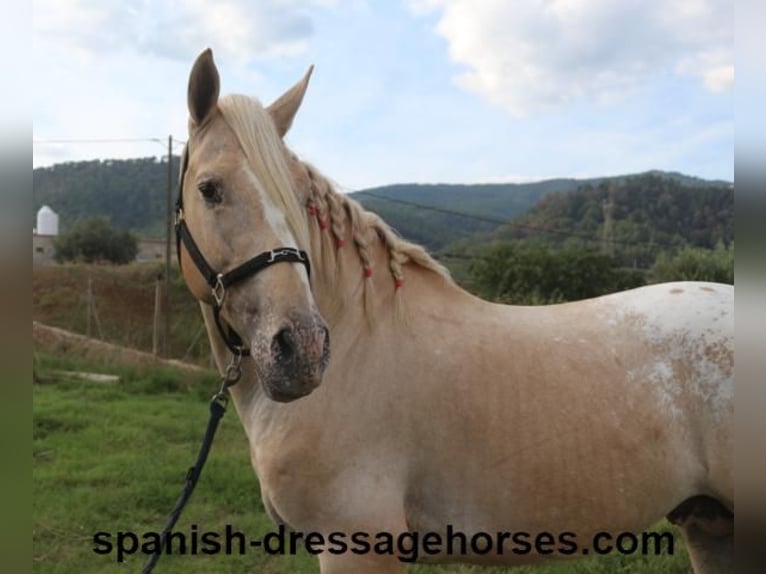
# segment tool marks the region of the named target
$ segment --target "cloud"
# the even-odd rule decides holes
[[[702,79],[705,86],[710,92],[718,93],[730,90],[733,86],[734,80],[734,66],[728,54],[722,50],[717,52],[711,51],[702,54],[695,58],[691,57],[685,58],[679,61],[676,67],[676,71],[681,74],[697,76]]]
[[[623,0],[532,0],[521,2],[502,0],[410,0],[410,7],[415,14],[439,13],[435,31],[447,41],[450,58],[465,68],[454,80],[459,86],[483,96],[519,117],[535,110],[582,100],[614,102],[667,74],[690,75],[699,79],[709,92],[729,91],[733,84],[733,2],[729,0]]]
[[[316,6],[325,7],[333,4],[332,0],[263,0],[256,2],[245,0],[220,0],[213,3],[206,0],[122,2],[117,0],[39,0],[35,5],[35,36],[46,42],[77,49],[82,57],[89,58],[104,52],[136,51],[170,59],[187,60],[189,53],[196,53],[206,46],[215,46],[216,51],[239,60],[252,58],[265,59],[302,53],[314,31],[309,9]]]

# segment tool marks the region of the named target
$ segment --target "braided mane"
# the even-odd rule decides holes
[[[404,281],[404,265],[411,263],[451,281],[448,270],[432,258],[423,247],[407,241],[398,236],[387,223],[376,214],[365,210],[359,203],[347,195],[337,192],[320,172],[310,164],[301,162],[308,176],[310,193],[307,205],[308,215],[314,217],[320,230],[327,232],[321,235],[329,247],[336,249],[344,246],[346,237],[350,233],[363,270],[368,274],[372,271],[375,264],[372,251],[375,242],[379,242],[387,254],[387,264],[388,270],[396,285],[401,286]]]

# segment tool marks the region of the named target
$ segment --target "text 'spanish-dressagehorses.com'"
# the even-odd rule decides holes
[[[400,239],[380,218],[335,189],[316,168],[300,160],[283,141],[304,96],[310,73],[267,108],[246,95],[219,96],[219,75],[209,49],[196,60],[189,81],[190,132],[183,174],[183,220],[211,268],[226,272],[258,254],[279,248],[294,255],[225,289],[211,290],[185,246],[180,253],[185,281],[201,306],[218,365],[223,369],[231,356],[210,309],[215,297],[221,301],[220,323],[246,345],[242,379],[230,391],[247,435],[265,506],[273,520],[299,532],[437,533],[518,532],[571,532],[585,545],[596,532],[640,532],[666,515],[683,530],[696,574],[733,572],[733,286],[688,282],[656,285],[574,303],[535,307],[497,305],[464,292],[422,248]],[[402,572],[405,566],[397,556],[325,551],[318,556],[322,572]],[[565,556],[488,552],[480,544],[461,555],[448,556],[445,548],[420,553],[420,560],[515,564]],[[310,266],[299,259],[299,249],[306,252]]]

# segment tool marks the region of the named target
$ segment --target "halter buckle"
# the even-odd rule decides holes
[[[216,278],[216,283],[212,289],[212,294],[215,300],[218,307],[221,307],[226,293],[226,289],[222,282],[223,274],[219,273]]]
[[[297,257],[301,262],[305,261],[304,257],[300,250],[296,248],[285,247],[275,250],[270,250],[269,255],[268,263],[273,263],[277,258],[277,257],[289,254]]]

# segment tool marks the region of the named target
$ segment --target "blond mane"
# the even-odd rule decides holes
[[[390,275],[398,293],[405,280],[405,266],[409,264],[433,273],[451,283],[449,271],[430,256],[423,247],[402,239],[376,214],[365,210],[359,203],[348,196],[335,190],[327,178],[311,165],[300,160],[288,150],[279,136],[268,113],[256,99],[241,95],[228,95],[218,101],[223,118],[235,134],[262,189],[283,213],[288,225],[300,247],[306,246],[315,265],[321,261],[322,269],[317,269],[328,287],[333,287],[343,273],[337,253],[349,240],[357,254],[363,276],[369,278],[378,266],[384,265]],[[371,301],[371,282],[365,280],[365,302]],[[301,189],[295,189],[296,179]]]

